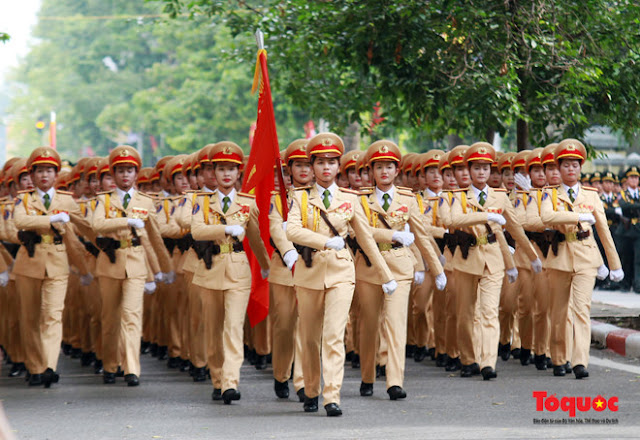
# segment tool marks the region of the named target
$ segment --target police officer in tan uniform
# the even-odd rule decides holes
[[[546,261],[551,299],[552,328],[551,333],[551,354],[555,376],[562,376],[566,374],[565,364],[571,361],[576,379],[588,378],[587,370],[591,337],[590,326],[590,313],[591,297],[596,277],[603,280],[610,272],[604,264],[592,233],[593,225],[597,229],[611,269],[610,276],[613,282],[621,281],[624,275],[608,226],[605,213],[597,190],[581,185],[579,181],[581,167],[586,159],[586,149],[582,143],[574,139],[565,139],[555,148],[554,157],[562,178],[560,187],[547,190],[542,198],[541,217],[546,226],[555,230],[552,246],[557,247],[557,254],[551,251]],[[573,338],[568,340],[566,325],[570,325],[567,315],[573,319]],[[569,360],[569,346],[572,350]]]
[[[149,259],[154,259],[155,275],[161,275],[160,271],[167,273],[172,271],[172,264],[159,232],[152,198],[136,190],[134,186],[141,163],[139,153],[132,147],[124,145],[115,148],[109,155],[109,167],[116,184],[116,190],[99,194],[93,219],[93,228],[99,236],[95,242],[102,252],[98,256],[96,274],[99,279],[99,285],[102,302],[102,331],[104,364],[103,383],[113,385],[119,364],[119,352],[122,345],[125,380],[129,386],[139,386],[140,364],[140,345],[142,329],[143,297],[149,273]]]
[[[386,365],[386,389],[391,400],[404,399],[407,393],[403,388],[404,374],[407,316],[411,284],[414,280],[420,285],[424,280],[424,272],[414,272],[413,256],[409,247],[415,242],[421,254],[419,258],[424,257],[440,291],[446,284],[446,277],[439,261],[437,251],[432,247],[429,234],[423,222],[422,215],[415,196],[411,191],[401,190],[394,186],[401,155],[398,147],[391,141],[382,140],[373,143],[368,150],[369,161],[376,185],[375,190],[361,197],[361,203],[378,246],[398,285],[393,295],[387,295],[378,283],[371,282],[377,277],[377,268],[367,263],[362,252],[356,254],[356,275],[361,303],[360,343],[362,380],[360,392],[364,396],[372,396],[375,377],[376,338],[370,336],[378,330],[381,320],[383,336],[387,343],[388,361]],[[404,226],[410,226],[408,232]]]
[[[263,279],[268,276],[269,260],[265,246],[260,237],[258,218],[259,213],[253,196],[235,191],[235,186],[239,177],[239,168],[243,161],[243,153],[239,146],[231,142],[224,141],[216,144],[209,150],[209,159],[218,184],[218,190],[212,193],[200,193],[192,210],[191,231],[194,239],[204,254],[195,271],[192,283],[199,287],[203,313],[202,318],[205,328],[208,347],[208,362],[214,387],[213,400],[223,400],[226,405],[241,399],[238,389],[240,370],[243,360],[243,328],[251,287],[251,272],[242,241],[246,236],[262,270]]]
[[[54,190],[53,185],[61,164],[58,152],[48,147],[39,147],[32,152],[26,163],[36,190],[23,192],[19,196],[14,209],[14,218],[19,238],[23,245],[18,252],[13,270],[16,277],[16,288],[21,296],[21,318],[24,322],[22,334],[26,357],[25,362],[31,375],[29,385],[38,385],[42,383],[48,388],[60,378],[56,371],[62,337],[62,314],[69,275],[69,259],[83,274],[83,282],[88,283],[92,278],[83,259],[80,245],[73,229],[66,224],[72,221],[84,235],[92,236],[89,223],[85,220],[70,194]]]
[[[382,286],[384,293],[393,293],[398,286],[380,253],[370,231],[365,214],[356,195],[351,190],[339,189],[334,181],[339,170],[339,157],[343,154],[344,145],[340,137],[332,133],[322,133],[313,137],[307,145],[307,153],[311,161],[317,183],[310,188],[297,190],[287,225],[287,238],[296,244],[308,247],[312,259],[310,267],[300,258],[296,266],[294,277],[301,327],[303,372],[305,384],[304,412],[318,412],[321,373],[324,380],[324,405],[328,416],[338,416],[343,413],[339,406],[345,359],[344,344],[344,334],[354,289],[355,273],[351,253],[344,247],[349,224],[355,232],[359,244],[374,266],[378,268],[377,277],[373,281]]]

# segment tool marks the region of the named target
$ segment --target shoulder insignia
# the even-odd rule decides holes
[[[428,197],[427,200],[432,201],[437,201],[441,199],[440,197],[436,196],[434,197]]]
[[[531,203],[533,199],[532,196],[529,195],[527,200],[529,204],[530,203]]]
[[[515,204],[516,209],[520,204],[521,200],[520,199],[516,199]]]
[[[444,204],[445,199],[444,197],[440,197],[439,199],[438,206],[442,206],[443,202]]]
[[[411,190],[398,187],[398,193],[406,196],[415,197],[415,195]]]
[[[16,198],[15,203],[15,205],[20,205],[18,204],[22,203],[22,199],[20,198]]]
[[[367,187],[369,188],[360,188],[359,191],[360,195],[369,195],[373,193],[374,192],[372,187]]]
[[[145,197],[152,199],[157,199],[158,197],[141,191],[137,191],[137,193]]]
[[[453,192],[451,193],[460,192],[465,192],[468,190],[465,188],[457,188],[455,189],[451,189],[447,191],[449,192]]]
[[[548,186],[544,186],[543,189],[554,189],[559,187],[559,185],[552,185]]]
[[[528,194],[528,192],[526,191],[521,190],[517,190],[517,194]]]
[[[275,190],[273,190],[272,192],[271,190],[271,195],[276,195],[280,194],[280,192]]]
[[[494,191],[499,192],[507,193],[509,191],[505,188],[493,188]]]
[[[403,190],[413,192],[413,190],[412,189],[407,187],[398,186],[396,187],[400,190]]]
[[[591,191],[595,191],[597,192],[598,190],[596,188],[588,186],[582,186],[583,189]]]
[[[340,191],[343,192],[356,195],[361,195],[361,192],[356,190],[354,190],[347,188],[339,188]]]
[[[61,194],[72,196],[75,195],[72,192],[60,190],[56,190],[56,193]]]
[[[311,186],[307,186],[303,187],[294,187],[295,192],[296,191],[305,190],[309,190],[313,187]]]
[[[187,199],[188,198],[184,197],[180,200],[179,204],[179,208],[180,207],[184,206],[187,200]]]
[[[192,214],[193,215],[194,215],[198,212],[199,212],[200,207],[198,203],[195,203],[193,207]]]
[[[160,203],[156,208],[156,214],[160,213],[163,208],[163,207]]]
[[[251,194],[242,192],[238,192],[237,195],[242,196],[253,199],[254,199],[257,197],[253,194]]]
[[[542,196],[542,200],[546,200],[549,196],[549,193],[545,192],[544,192]]]
[[[34,190],[20,190],[22,191],[18,191],[17,194],[21,194],[30,193]]]
[[[110,194],[114,193],[114,191],[104,191],[102,192],[98,192],[97,195],[101,195]]]

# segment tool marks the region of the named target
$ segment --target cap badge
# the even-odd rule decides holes
[[[322,145],[327,147],[332,145],[332,142],[330,138],[324,138],[322,141]]]
[[[226,146],[224,150],[224,154],[229,155],[231,154],[232,150],[230,146]]]
[[[389,152],[389,149],[387,145],[383,145],[383,147],[382,145],[379,151],[382,153],[386,153],[385,154]]]

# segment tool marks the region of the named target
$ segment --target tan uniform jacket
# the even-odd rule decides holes
[[[269,257],[260,235],[258,216],[259,212],[255,200],[252,196],[241,193],[237,193],[227,212],[223,213],[217,191],[212,193],[200,193],[197,198],[193,210],[191,225],[191,230],[194,240],[201,241],[213,241],[219,245],[232,246],[236,241],[230,236],[225,233],[226,226],[235,225],[243,226],[251,248],[262,269],[269,268]],[[251,273],[248,260],[245,252],[232,252],[216,254],[212,259],[213,263],[212,268],[208,271],[203,260],[198,261],[193,280],[193,284],[214,290],[229,290],[238,287],[246,287],[247,283],[251,284]],[[240,237],[241,242],[245,237]]]
[[[373,237],[364,211],[356,193],[349,190],[341,189],[335,191],[330,207],[326,209],[315,185],[309,189],[299,189],[295,191],[293,205],[288,219],[287,238],[294,243],[316,249],[313,255],[313,266],[307,268],[301,258],[297,261],[294,276],[294,285],[310,289],[323,290],[344,282],[355,282],[355,272],[352,256],[347,247],[339,251],[325,249],[326,241],[334,235],[318,213],[323,210],[342,238],[347,237],[349,224],[352,226],[359,244],[370,260],[373,267],[377,269],[376,277],[367,281],[376,284],[382,284],[392,280],[393,276],[381,254]],[[303,198],[308,198],[306,205],[306,212],[302,212]]]
[[[34,258],[29,257],[26,247],[20,246],[13,269],[13,274],[39,279],[51,278],[69,274],[69,261],[83,274],[87,273],[88,269],[83,252],[84,248],[78,239],[71,224],[58,223],[51,225],[50,216],[56,213],[65,212],[69,214],[71,221],[83,234],[92,235],[90,225],[84,217],[70,193],[56,191],[50,203],[49,209],[46,209],[37,191],[21,192],[16,200],[14,211],[14,222],[17,230],[23,230],[34,231],[42,237],[43,242],[36,244]],[[54,232],[52,226],[63,236],[63,244],[53,244]]]
[[[542,196],[541,219],[546,226],[568,235],[578,232],[579,214],[584,213],[592,213],[596,220],[595,227],[604,249],[611,270],[621,269],[621,264],[613,242],[602,203],[595,189],[581,185],[575,200],[572,204],[568,195],[563,188],[548,188]],[[582,229],[591,231],[590,235],[584,240],[569,240],[559,243],[557,256],[550,250],[547,258],[545,267],[559,271],[572,272],[592,268],[596,269],[604,263],[594,237],[592,228],[587,222],[581,222]]]
[[[451,205],[451,227],[460,229],[477,237],[487,236],[487,232],[485,224],[489,224],[490,229],[496,234],[497,244],[487,244],[470,247],[468,258],[464,259],[458,246],[454,256],[454,267],[464,272],[477,275],[482,275],[486,268],[489,274],[516,267],[503,234],[502,229],[498,224],[487,221],[488,213],[494,213],[503,215],[507,221],[506,227],[518,245],[522,247],[532,262],[537,256],[535,250],[527,238],[522,227],[518,222],[513,206],[507,195],[504,191],[498,191],[493,188],[488,187],[488,194],[484,207],[477,201],[472,188],[455,192]]]
[[[281,256],[284,256],[289,250],[295,250],[293,243],[288,240],[285,232],[282,227],[283,221],[282,213],[283,215],[282,201],[279,193],[274,193],[271,198],[270,210],[269,214],[270,234],[273,241]],[[293,276],[290,270],[286,267],[278,253],[274,251],[271,258],[271,262],[269,278],[269,282],[285,286],[293,286]],[[290,190],[287,196],[290,210],[293,200],[293,190]]]
[[[431,237],[426,228],[416,198],[413,193],[395,188],[395,193],[387,212],[383,209],[378,200],[375,192],[361,196],[361,203],[376,242],[382,246],[391,244],[394,231],[404,231],[407,223],[415,236],[415,245],[420,252],[417,257],[421,262],[424,257],[430,271],[434,277],[444,271],[438,259],[438,252],[434,248],[431,241]],[[402,280],[413,279],[414,273],[414,260],[411,249],[406,247],[400,247],[395,249],[383,250],[382,255],[397,281]],[[373,266],[368,268],[360,252],[356,259],[356,279],[370,282],[379,275],[379,269]],[[381,217],[385,219],[391,229],[386,228],[380,219]]]
[[[148,263],[153,271],[171,272],[172,268],[172,262],[161,238],[155,214],[155,207],[152,198],[136,190],[125,210],[116,191],[112,192],[99,194],[93,219],[93,224],[96,234],[105,237],[109,237],[119,241],[129,241],[134,237],[131,228],[128,224],[128,218],[142,218],[145,222],[145,228],[136,230],[137,235],[141,238],[141,246],[130,246],[116,250],[116,263],[111,263],[104,252],[100,252],[98,257],[96,275],[117,279],[140,277],[148,277]]]

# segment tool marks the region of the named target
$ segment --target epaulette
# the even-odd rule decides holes
[[[309,190],[313,187],[311,186],[308,186],[304,187],[294,187],[295,192],[296,191],[305,190]]]
[[[597,189],[593,187],[585,186],[583,184],[582,188],[588,190],[593,191],[597,191],[595,192],[599,191]]]
[[[357,195],[361,195],[361,192],[357,190],[353,190],[348,188],[339,188],[340,191],[351,194]]]
[[[528,196],[529,192],[528,191],[520,190],[515,191],[518,193],[516,194],[527,194]]]
[[[35,191],[33,190],[21,190],[16,192],[18,193],[16,194],[24,194],[29,193]]]
[[[280,194],[280,192],[275,190],[273,190],[272,192],[271,190],[271,195],[276,195]]]
[[[213,195],[217,193],[217,190],[216,190],[212,192],[200,191],[195,194],[198,196],[209,196]]]
[[[111,194],[114,193],[115,190],[111,190],[113,191],[104,191],[96,193],[97,197],[99,195]]]
[[[139,194],[145,197],[152,199],[156,198],[155,197],[143,192],[138,191]]]
[[[458,188],[456,189],[451,189],[446,191],[454,193],[457,192],[465,192],[468,190],[465,188]]]
[[[414,197],[416,196],[416,193],[413,193],[410,189],[400,188],[402,187],[397,187],[398,189],[398,193],[404,195]]]
[[[398,186],[396,187],[400,190],[403,190],[413,192],[413,189],[411,188]]]
[[[185,191],[185,194],[191,193],[195,193],[199,191],[198,190],[194,190],[190,189],[190,190]]]
[[[434,197],[428,197],[427,200],[432,201],[439,201],[440,199],[440,197],[438,196]]]
[[[374,186],[370,186],[368,187],[363,187],[359,188],[359,191],[372,191],[376,188]]]
[[[505,188],[493,188],[494,191],[508,193],[506,192],[510,192]]]
[[[255,195],[247,193],[242,192],[238,192],[237,195],[247,197],[253,199],[257,198],[256,197]]]
[[[57,195],[58,194],[61,194],[73,196],[75,194],[72,192],[60,190],[56,190]]]
[[[551,186],[545,186],[541,189],[556,189],[560,186],[559,185],[553,186],[549,185]]]
[[[369,195],[373,193],[374,192],[374,188],[372,187],[368,187],[366,188],[360,188],[359,191],[359,195]]]

